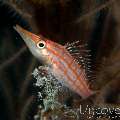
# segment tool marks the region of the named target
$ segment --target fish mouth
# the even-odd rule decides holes
[[[32,33],[24,29],[18,25],[17,25],[13,27],[18,33],[22,38],[26,44],[27,46],[31,51],[32,53],[35,49],[35,46],[34,41],[33,41],[31,36],[32,34]]]
[[[31,34],[33,34],[29,32],[18,25],[17,25],[13,27],[20,35],[24,40],[24,42],[26,38],[31,37]]]
[[[40,41],[40,37],[37,35],[35,35],[35,34],[28,31],[24,29],[18,25],[17,25],[13,27],[20,35],[26,43],[26,39],[27,41],[28,39],[35,43],[38,43]]]
[[[13,28],[19,33],[23,31],[23,28],[18,25],[14,26]]]

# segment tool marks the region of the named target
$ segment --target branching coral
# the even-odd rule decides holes
[[[43,108],[40,104],[39,107],[42,110],[40,111],[39,111],[37,116],[35,116],[35,118],[38,117],[36,118],[40,117],[42,119],[40,120],[44,120],[44,117],[47,117],[48,119],[48,116],[55,120],[55,119],[58,120],[56,119],[61,119],[61,115],[64,120],[65,118],[63,117],[67,117],[72,120],[72,119],[76,119],[77,120],[78,118],[78,116],[76,112],[72,109],[67,108],[65,105],[59,102],[58,97],[59,99],[62,93],[62,87],[64,87],[60,84],[62,83],[59,83],[57,79],[55,79],[53,75],[52,76],[52,72],[51,74],[49,70],[50,69],[49,67],[41,66],[40,66],[38,70],[37,68],[33,71],[32,75],[35,77],[36,81],[35,86],[39,87],[41,89],[41,93],[39,90],[38,94],[38,98],[43,101]],[[44,95],[45,93],[45,97],[43,97]]]
[[[62,120],[77,120],[75,119],[88,120],[90,116],[90,120],[102,120],[104,119],[109,120],[108,116],[113,117],[117,116],[119,120],[119,116],[115,113],[115,109],[112,114],[102,115],[99,117],[96,113],[92,118],[89,114],[89,110],[85,115],[77,113],[81,112],[78,109],[81,105],[84,110],[88,104],[90,108],[105,108],[120,108],[119,104],[120,98],[120,88],[119,90],[120,82],[120,71],[119,67],[120,55],[120,40],[119,42],[120,34],[120,22],[119,7],[120,5],[119,0],[110,0],[106,2],[105,0],[100,1],[100,0],[81,0],[60,0],[60,1],[48,0],[42,1],[44,0],[5,0],[7,1],[1,0],[0,3],[0,13],[1,17],[0,22],[0,65],[0,101],[1,99],[0,106],[0,119],[25,120],[33,120],[33,117],[38,120],[42,119],[47,120],[51,119]],[[91,83],[94,89],[100,89],[97,93],[86,100],[81,100],[80,97],[70,91],[59,84],[60,86],[60,91],[55,89],[59,87],[54,85],[51,81],[54,81],[58,85],[54,77],[50,78],[43,68],[38,68],[40,79],[38,80],[32,78],[31,73],[34,68],[40,64],[36,59],[32,57],[26,48],[22,48],[24,44],[20,37],[13,30],[13,25],[18,24],[24,27],[28,26],[25,21],[29,21],[34,33],[39,33],[62,44],[79,39],[85,42],[87,41],[92,51],[92,59],[94,64],[99,70],[96,74],[96,79]],[[41,84],[41,80],[44,80],[43,84]],[[10,7],[7,6],[14,6],[14,9]],[[24,19],[20,17],[21,16],[25,16]],[[41,73],[45,74],[44,78]],[[48,93],[47,89],[49,89],[50,94]],[[20,12],[20,16],[16,15]],[[101,65],[97,65],[98,62]]]

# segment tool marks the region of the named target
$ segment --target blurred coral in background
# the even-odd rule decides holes
[[[120,118],[120,52],[120,0],[0,0],[0,120],[34,120],[32,119],[41,120],[90,120],[108,120],[119,120]],[[36,80],[32,75],[33,71],[41,65],[31,54],[25,45],[21,37],[16,32],[12,27],[17,24],[30,31],[36,34],[40,34],[46,37],[63,45],[68,42],[72,42],[76,40],[80,40],[84,43],[88,43],[88,46],[91,51],[91,61],[92,69],[93,73],[96,78],[89,81],[90,83],[91,89],[98,91],[96,94],[85,100],[81,100],[81,98],[67,88],[63,88],[62,93],[58,94],[57,99],[60,104],[55,104],[55,109],[50,108],[45,111],[45,107],[51,104],[46,98],[48,98],[44,95],[44,100],[40,100],[38,94],[42,88],[35,86]],[[88,112],[84,114],[79,114],[81,113],[76,110],[80,109],[80,104],[84,110],[88,104],[90,108],[108,108],[113,109],[111,113],[107,113],[99,117],[98,114],[94,114],[93,117],[90,117]],[[116,112],[113,108],[117,108],[118,111]],[[53,88],[56,89],[54,86],[53,84]]]

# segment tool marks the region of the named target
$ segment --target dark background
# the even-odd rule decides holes
[[[120,4],[119,0],[56,0],[0,0],[0,120],[31,120],[38,110],[37,106],[40,104],[36,97],[37,89],[33,85],[34,80],[32,80],[31,73],[34,69],[34,68],[40,64],[31,54],[25,45],[23,41],[13,28],[14,25],[18,24],[28,30],[33,32],[37,34],[41,34],[46,37],[63,45],[68,42],[71,42],[76,40],[80,40],[84,43],[88,43],[88,48],[91,50],[92,70],[97,78],[90,82],[93,90],[99,90],[99,94],[96,94],[95,98],[92,104],[96,105],[111,106],[120,106],[120,42]],[[74,103],[70,106],[74,109]],[[114,111],[111,116],[115,116]],[[85,102],[88,103],[89,99]],[[79,101],[79,99],[76,100]]]

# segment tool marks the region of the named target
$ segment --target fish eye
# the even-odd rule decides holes
[[[37,43],[37,47],[41,49],[44,48],[45,48],[45,42],[43,41],[41,41]]]

